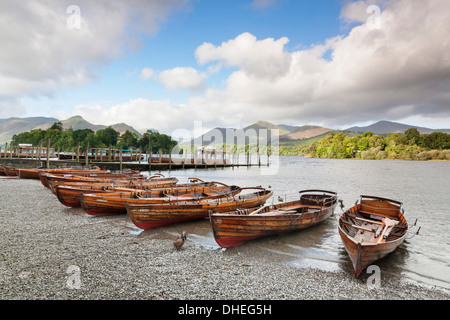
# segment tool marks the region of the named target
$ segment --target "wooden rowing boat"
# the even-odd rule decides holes
[[[164,225],[183,222],[191,220],[206,218],[211,210],[218,212],[225,212],[235,210],[239,208],[249,208],[261,206],[272,196],[273,192],[262,188],[241,188],[244,189],[258,189],[259,191],[251,193],[237,195],[230,197],[225,197],[217,199],[204,199],[197,201],[180,201],[162,204],[151,204],[143,205],[127,203],[126,208],[131,219],[136,226],[142,229],[149,229],[159,227]]]
[[[81,196],[83,193],[88,194],[100,193],[123,192],[127,191],[132,192],[138,190],[158,192],[163,191],[172,192],[176,192],[176,190],[183,190],[190,189],[190,190],[214,187],[218,184],[214,182],[202,182],[196,183],[176,184],[176,180],[170,180],[170,183],[164,183],[156,180],[135,182],[131,181],[131,183],[121,180],[110,183],[77,183],[65,185],[57,185],[53,187],[54,192],[60,202],[64,205],[70,207],[81,207]]]
[[[214,187],[190,188],[175,190],[172,192],[168,191],[163,194],[153,194],[151,190],[147,191],[138,190],[134,191],[108,193],[86,194],[81,194],[81,206],[86,212],[92,215],[102,215],[123,214],[127,214],[126,204],[153,204],[168,203],[186,200],[211,199],[219,198],[236,195],[241,191],[241,188],[234,186],[224,186]]]
[[[61,181],[60,180],[50,181],[48,182],[49,188],[56,196],[56,188],[60,186],[68,186],[77,187],[81,189],[87,186],[88,191],[94,189],[101,189],[105,187],[120,187],[124,188],[124,187],[136,189],[147,189],[157,187],[170,187],[175,185],[178,183],[178,179],[174,177],[170,177],[168,178],[162,177],[147,179],[145,177],[141,177],[137,178],[133,177],[132,178],[106,179],[89,179]]]
[[[47,178],[47,174],[58,175],[82,175],[96,173],[110,173],[110,171],[109,170],[85,169],[79,169],[81,170],[75,169],[40,169],[38,170],[39,174],[39,177],[41,182],[45,187],[49,188],[49,186]]]
[[[134,179],[148,179],[144,176],[131,171],[130,173],[125,172],[123,173],[89,173],[71,174],[58,174],[40,173],[40,177],[42,184],[48,188],[50,188],[50,182],[56,181],[87,182],[111,182],[115,180]]]
[[[299,192],[300,196],[299,200],[256,208],[226,212],[210,214],[210,220],[215,240],[223,248],[235,247],[250,240],[273,235],[281,235],[290,232],[311,227],[321,223],[333,214],[337,203],[337,193],[323,190],[304,190]]]
[[[402,207],[402,203],[395,200],[371,196],[361,196],[358,202],[351,208],[343,213],[339,219],[338,229],[344,245],[352,263],[356,278],[367,267],[376,261],[384,257],[396,249],[404,240],[409,227],[404,215],[404,210]]]

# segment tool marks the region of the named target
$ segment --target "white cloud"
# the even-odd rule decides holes
[[[177,128],[192,128],[194,121],[203,121],[204,127],[226,126],[241,127],[259,120],[268,120],[275,123],[299,124],[318,123],[332,127],[340,127],[352,123],[385,119],[399,120],[411,117],[415,119],[450,119],[450,39],[447,34],[450,29],[450,0],[392,0],[376,2],[382,6],[380,30],[367,28],[362,9],[373,2],[356,2],[353,8],[345,7],[341,16],[345,19],[361,22],[352,28],[348,34],[335,37],[308,49],[289,52],[286,47],[289,41],[286,37],[261,39],[247,32],[220,44],[204,43],[194,51],[198,64],[212,72],[224,73],[231,72],[222,85],[206,88],[205,81],[211,73],[203,73],[192,67],[179,67],[158,72],[151,69],[142,69],[140,77],[154,79],[173,89],[189,89],[195,92],[184,105],[176,105],[169,100],[134,99],[109,107],[99,104],[77,106],[75,112],[93,123],[100,121],[106,124],[125,122],[137,128],[155,128],[168,133]],[[10,98],[21,92],[50,92],[62,83],[82,83],[96,75],[88,72],[84,61],[109,60],[121,48],[113,43],[108,54],[106,46],[115,39],[126,41],[121,34],[112,35],[103,45],[93,44],[94,48],[81,54],[92,56],[88,59],[69,58],[70,64],[56,63],[57,70],[40,68],[38,62],[32,57],[38,65],[29,75],[18,77],[19,81],[14,81],[14,77],[25,71],[17,67],[9,69],[9,79],[4,72],[0,74],[0,93]],[[78,47],[70,45],[61,54],[70,57],[69,53]],[[330,58],[324,59],[325,52],[331,52]],[[78,72],[60,72],[67,68]],[[33,76],[40,80],[43,74],[44,81],[34,81]],[[5,63],[0,58],[0,71]]]
[[[111,1],[101,0],[95,1],[77,0],[76,5],[80,8],[79,29],[71,29],[67,27],[67,20],[72,18],[72,13],[67,14],[66,10],[74,2],[67,0],[39,1],[1,1],[0,6],[0,36],[2,48],[0,52],[0,108],[4,109],[1,102],[26,96],[51,95],[57,89],[82,85],[91,81],[99,75],[101,66],[120,56],[122,49],[125,45],[132,47],[137,44],[136,32],[150,34],[156,32],[159,25],[171,11],[184,5],[187,0],[178,0],[164,1],[152,0]]]
[[[153,77],[154,73],[154,70],[150,68],[143,68],[140,73],[139,77],[144,80],[147,80]]]
[[[353,28],[347,36],[338,36],[308,49],[288,52],[285,47],[289,39],[257,39],[253,34],[245,33],[216,46],[208,42],[199,46],[195,53],[199,64],[232,68],[233,72],[227,78],[224,86],[207,88],[200,94],[190,97],[185,105],[174,105],[169,100],[155,101],[136,99],[117,105],[109,109],[105,107],[89,108],[79,107],[77,112],[83,111],[85,116],[94,115],[92,119],[107,119],[111,122],[125,121],[138,128],[153,127],[168,133],[177,128],[192,128],[195,121],[203,121],[203,127],[242,127],[258,120],[268,120],[275,123],[300,124],[313,123],[334,127],[344,127],[353,123],[386,119],[390,120],[415,119],[450,119],[450,39],[447,34],[450,29],[450,2],[446,0],[432,0],[425,2],[417,0],[391,0],[382,12],[383,23],[381,30],[371,30],[363,24]],[[202,83],[203,77],[194,68],[175,68],[158,73],[157,79],[176,88],[194,88]],[[331,59],[324,59],[323,54],[331,49]]]
[[[232,110],[236,104],[249,122],[264,118],[277,122],[284,121],[303,123],[320,121],[330,126],[361,121],[387,118],[395,120],[414,114],[449,116],[450,97],[447,89],[450,85],[450,40],[447,35],[450,28],[450,2],[445,0],[433,0],[425,2],[417,0],[393,0],[385,3],[381,16],[382,22],[380,30],[372,30],[364,24],[354,27],[347,36],[336,37],[310,49],[291,52],[286,51],[285,46],[288,42],[287,38],[259,40],[247,32],[218,46],[206,42],[196,50],[198,63],[203,64],[218,62],[225,66],[239,67],[228,79],[226,88],[206,98],[217,103],[222,102],[225,107],[220,110]],[[332,51],[330,62],[324,59],[323,54],[328,50]]]
[[[165,85],[167,88],[176,90],[181,89],[188,89],[196,91],[201,91],[205,87],[203,83],[207,76],[205,73],[200,73],[195,69],[191,67],[176,67],[176,68],[165,70],[159,73],[156,77],[157,80]]]
[[[291,62],[291,57],[288,52],[284,52],[284,46],[290,41],[285,36],[277,40],[270,38],[259,40],[252,34],[246,32],[229,41],[223,43],[217,47],[210,43],[205,43],[198,47],[195,53],[197,60],[201,65],[216,61],[218,61],[225,66],[232,67],[236,66],[246,73],[261,77],[272,77],[284,74],[288,69]]]
[[[357,22],[362,23],[366,23],[371,14],[370,10],[368,10],[371,5],[381,6],[383,2],[387,2],[383,0],[358,0],[360,1],[349,2],[345,5],[341,11],[341,15],[340,16],[342,20],[347,23],[352,23]]]

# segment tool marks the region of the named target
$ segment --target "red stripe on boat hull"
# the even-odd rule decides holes
[[[207,215],[203,216],[188,217],[178,218],[166,219],[143,222],[134,222],[135,225],[139,228],[146,230],[155,228],[166,225],[184,222],[193,220],[197,220],[208,217],[207,216]]]
[[[247,237],[239,237],[225,238],[215,239],[218,244],[223,248],[229,248],[238,246],[248,241],[260,238],[259,236],[252,236],[254,237],[249,236]]]

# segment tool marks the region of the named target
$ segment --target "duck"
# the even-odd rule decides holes
[[[184,244],[184,243],[187,238],[187,234],[184,230],[181,235],[173,242],[174,245],[177,250],[180,250]]]

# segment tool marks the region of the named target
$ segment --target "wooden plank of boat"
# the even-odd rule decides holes
[[[206,218],[211,210],[218,212],[225,212],[235,210],[239,208],[247,208],[258,207],[262,205],[272,196],[273,192],[262,188],[241,188],[244,189],[255,189],[260,190],[256,192],[217,199],[205,199],[197,201],[181,201],[163,204],[149,204],[143,205],[127,203],[126,208],[131,219],[136,226],[142,229],[150,229],[170,224]]]
[[[210,213],[210,219],[211,225],[216,242],[223,248],[235,247],[250,240],[273,235],[280,235],[314,226],[324,221],[333,214],[337,203],[337,195],[335,192],[323,190],[305,190],[300,192],[300,198],[299,200],[256,208],[219,213]]]
[[[185,184],[175,184],[171,183],[166,185],[162,184],[155,184],[155,180],[149,181],[147,186],[144,182],[137,184],[121,184],[116,182],[110,183],[81,184],[65,185],[57,185],[54,189],[58,200],[64,205],[71,207],[81,207],[81,197],[82,193],[86,194],[120,192],[131,192],[136,190],[149,191],[155,198],[157,191],[160,197],[163,197],[162,192],[169,192],[176,193],[177,190],[181,190],[187,192],[187,190],[209,190],[206,188],[221,189],[225,189],[224,185],[218,185],[213,182],[208,182]]]
[[[172,193],[167,193],[161,196],[152,196],[150,191],[142,191],[138,190],[129,192],[101,193],[93,194],[81,194],[81,206],[86,212],[92,215],[102,215],[123,214],[127,214],[126,204],[151,204],[170,203],[179,201],[183,201],[203,199],[213,199],[232,196],[238,194],[242,189],[234,185],[226,188],[221,187],[216,190],[213,188],[192,188],[177,190]]]
[[[404,211],[402,207],[402,203],[395,200],[372,196],[368,196],[362,195],[358,203],[343,213],[339,219],[338,226],[338,230],[343,243],[352,263],[354,269],[355,277],[358,277],[365,268],[394,251],[404,240],[409,227],[404,215]]]
[[[4,167],[4,172],[6,176],[17,176],[16,168],[10,167]]]
[[[32,169],[24,168],[17,168],[16,171],[17,172],[20,179],[39,179],[39,170],[41,169],[36,169],[30,168]]]

